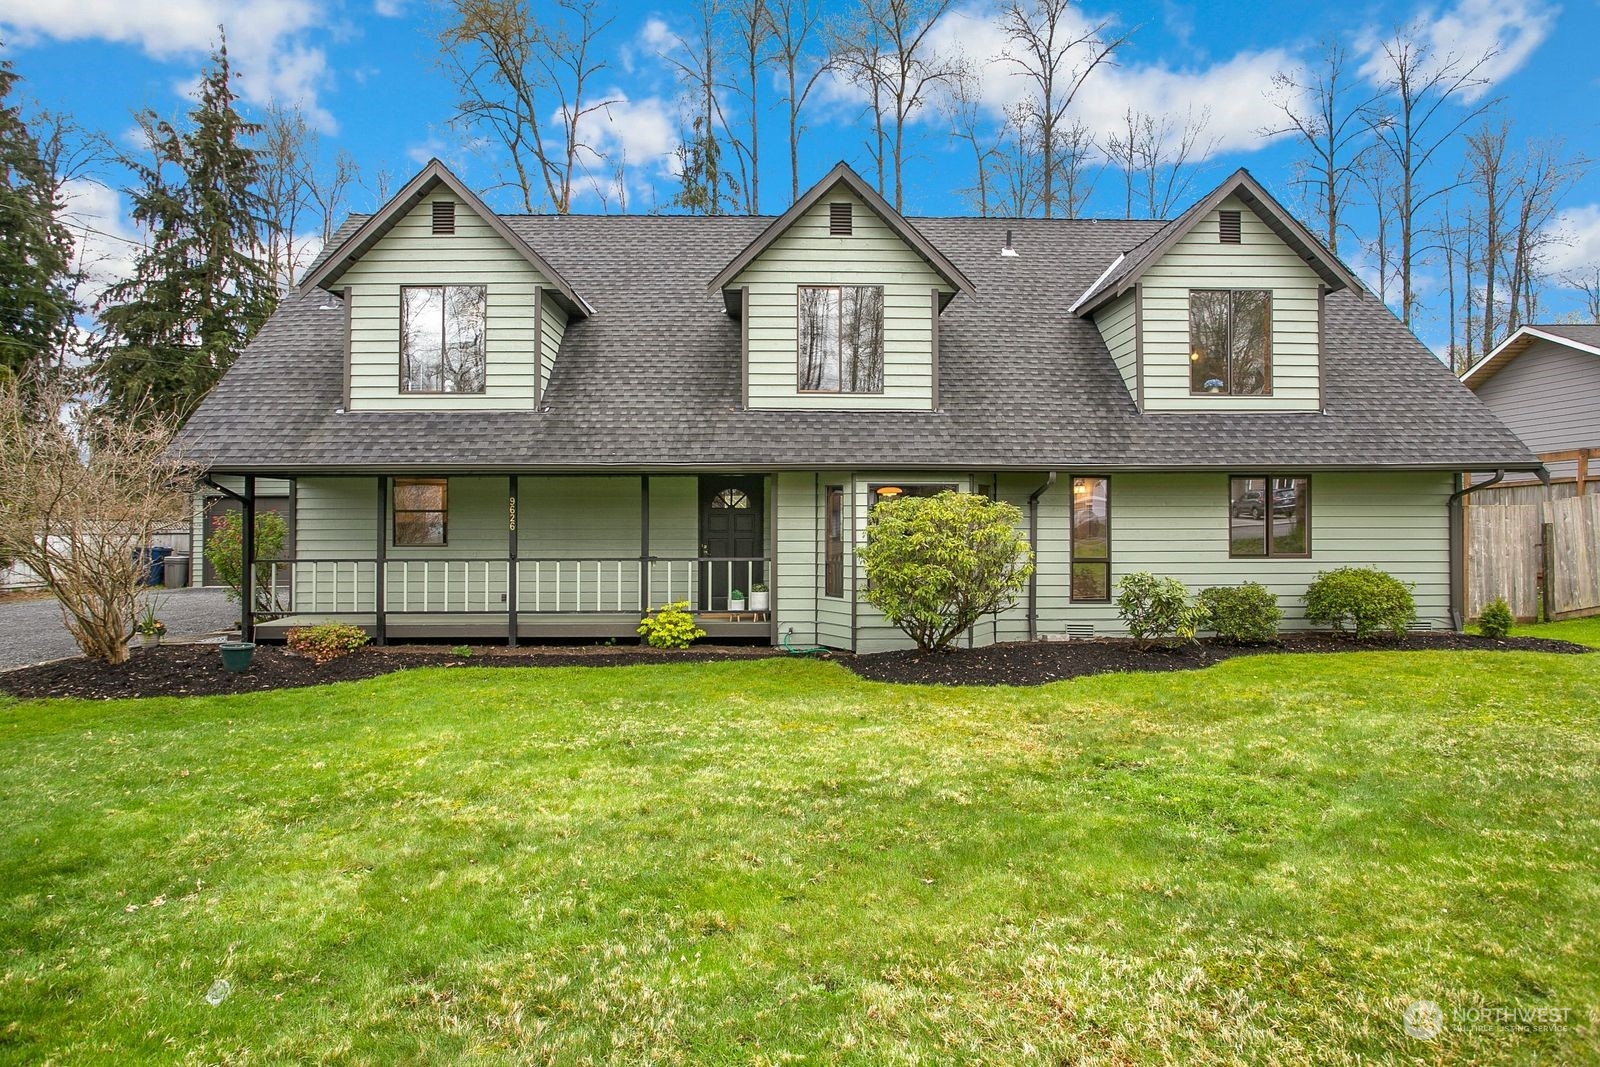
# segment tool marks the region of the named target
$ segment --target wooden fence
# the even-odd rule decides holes
[[[1491,505],[1474,503],[1466,508],[1467,538],[1467,615],[1475,619],[1487,604],[1502,596],[1520,621],[1534,620],[1542,614],[1552,620],[1600,614],[1600,496],[1594,494],[1539,503]]]

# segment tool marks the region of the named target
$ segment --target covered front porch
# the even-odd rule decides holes
[[[334,621],[360,626],[380,642],[399,640],[493,641],[635,639],[640,616],[667,603],[686,602],[710,638],[776,641],[768,479],[749,475],[301,475],[292,479],[290,518],[294,551],[286,558],[268,558],[248,545],[253,585],[242,623],[254,639],[280,640],[294,627]],[[244,479],[241,506],[252,512],[253,478]]]

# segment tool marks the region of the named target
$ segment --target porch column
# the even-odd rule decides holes
[[[508,478],[508,534],[507,619],[507,645],[514,648],[519,644],[518,623],[518,604],[519,598],[518,575],[518,536],[517,523],[519,507],[519,477],[511,474]]]
[[[375,644],[386,645],[386,613],[385,609],[386,595],[385,585],[389,487],[390,479],[388,475],[379,475],[377,481],[376,530],[375,557],[375,617],[374,636]]]
[[[640,528],[639,607],[641,616],[650,613],[651,607],[649,595],[650,563],[649,558],[650,536],[650,476],[640,475]]]
[[[245,475],[243,479],[243,495],[241,501],[241,558],[242,562],[240,636],[242,642],[254,641],[255,579],[255,540],[254,536],[255,516],[255,475]]]

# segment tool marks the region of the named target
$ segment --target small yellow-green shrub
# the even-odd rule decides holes
[[[641,619],[637,632],[652,647],[666,649],[680,649],[689,647],[694,640],[706,636],[706,631],[698,627],[688,609],[690,605],[686,600],[664,605],[653,614],[648,614]]]

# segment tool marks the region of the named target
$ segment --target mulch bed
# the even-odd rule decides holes
[[[133,651],[129,662],[115,666],[80,658],[0,672],[0,690],[18,697],[71,697],[89,699],[246,693],[365,679],[413,667],[616,666],[767,658],[782,653],[767,647],[703,646],[682,651],[657,650],[642,646],[549,646],[476,648],[469,659],[434,646],[369,647],[320,665],[272,645],[258,645],[249,672],[235,675],[224,670],[215,644],[177,644]],[[1497,640],[1446,632],[1418,632],[1404,638],[1363,641],[1323,633],[1287,635],[1275,645],[1235,646],[1210,640],[1179,648],[1143,650],[1123,639],[1009,643],[923,656],[911,651],[837,656],[839,662],[865,679],[898,683],[958,685],[1034,685],[1100,673],[1197,670],[1236,656],[1280,652],[1335,653],[1366,651],[1526,651],[1575,654],[1596,651],[1571,642],[1521,637]]]
[[[311,686],[363,679],[421,666],[590,666],[594,667],[668,663],[691,663],[768,657],[776,654],[771,648],[709,646],[680,651],[652,649],[646,646],[548,646],[475,648],[471,658],[458,656],[437,646],[409,646],[369,647],[320,665],[272,645],[257,645],[249,671],[237,675],[224,670],[215,644],[177,644],[134,649],[128,662],[118,665],[78,658],[0,672],[0,690],[18,697],[70,697],[88,699],[232,694]]]
[[[1396,641],[1393,637],[1362,641],[1327,633],[1287,634],[1271,645],[1235,645],[1209,640],[1172,649],[1160,648],[1141,650],[1129,639],[1111,639],[1008,643],[922,656],[910,650],[844,657],[840,662],[861,676],[876,681],[914,684],[1030,686],[1100,673],[1196,670],[1239,656],[1269,653],[1339,653],[1369,651],[1523,651],[1576,654],[1594,652],[1593,648],[1564,641],[1522,637],[1498,640],[1451,632],[1416,632]]]

